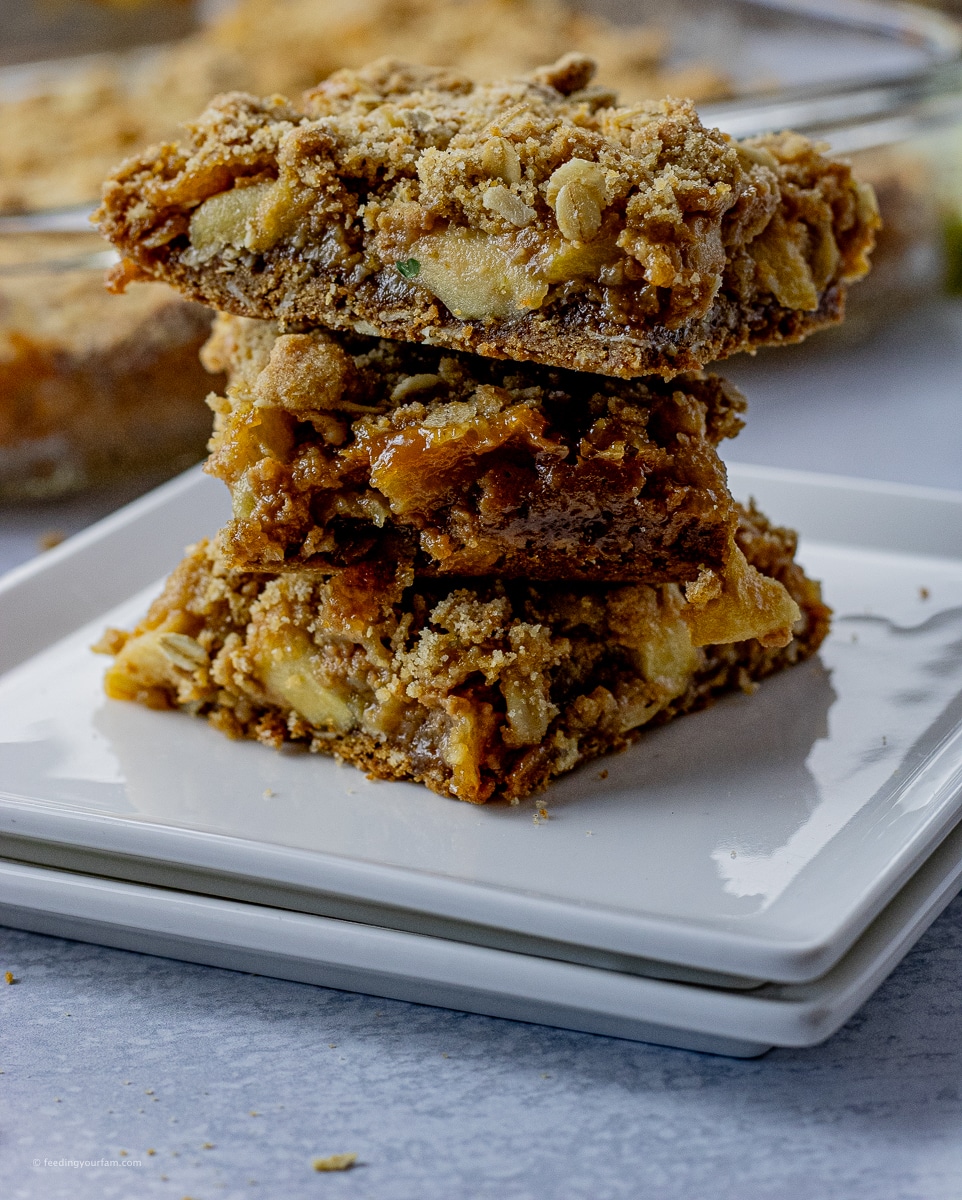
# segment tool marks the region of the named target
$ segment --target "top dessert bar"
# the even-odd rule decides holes
[[[105,186],[99,226],[125,257],[111,275],[114,289],[141,278],[165,279],[193,297],[237,315],[275,319],[288,328],[320,325],[608,375],[674,374],[758,345],[798,339],[842,316],[846,285],[865,273],[879,218],[871,190],[802,137],[787,132],[739,143],[701,124],[690,102],[671,100],[618,108],[612,94],[589,86],[595,65],[583,55],[569,55],[525,80],[479,85],[454,72],[382,60],[362,70],[337,72],[295,104],[276,96],[262,100],[236,92],[216,99],[179,143],[157,146],[123,164]]]

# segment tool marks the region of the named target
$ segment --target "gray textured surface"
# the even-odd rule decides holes
[[[414,1006],[0,930],[0,970],[12,970],[20,982],[0,991],[6,1042],[0,1079],[3,1132],[3,1195],[10,1200],[135,1197],[346,1197],[385,1200],[564,1200],[630,1197],[790,1200],[957,1200],[962,1191],[962,901],[958,898],[854,1020],[824,1046],[804,1051],[776,1050],[760,1060],[737,1061]],[[116,1159],[123,1149],[141,1167],[33,1167],[34,1159]],[[312,1156],[357,1151],[360,1165],[344,1175],[316,1175]]]

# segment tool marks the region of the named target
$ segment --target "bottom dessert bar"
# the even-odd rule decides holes
[[[579,764],[631,743],[644,727],[705,706],[724,690],[752,690],[757,680],[813,654],[827,633],[829,615],[816,584],[794,563],[795,534],[773,526],[755,508],[741,509],[737,539],[746,557],[764,576],[780,581],[800,608],[791,642],[769,647],[754,639],[733,644],[696,646],[694,608],[677,585],[538,584],[488,579],[459,581],[398,578],[392,569],[352,568],[326,579],[306,572],[267,577],[228,568],[216,541],[193,547],[133,634],[110,629],[96,648],[116,657],[105,678],[108,696],[202,715],[229,736],[255,738],[276,747],[291,740],[359,766],[374,777],[420,781],[437,792],[479,804],[496,796],[517,801]]]

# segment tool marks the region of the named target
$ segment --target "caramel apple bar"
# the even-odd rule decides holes
[[[277,748],[289,740],[356,765],[378,778],[418,780],[437,792],[479,804],[495,797],[517,800],[585,761],[626,746],[643,728],[702,707],[725,690],[752,690],[760,678],[813,654],[826,633],[829,613],[817,587],[794,561],[795,538],[751,508],[742,510],[737,537],[746,560],[791,600],[794,626],[787,645],[751,640],[709,643],[695,606],[675,584],[612,586],[556,582],[539,584],[504,580],[426,580],[367,563],[325,578],[312,573],[252,574],[230,568],[217,541],[193,547],[134,632],[108,631],[96,649],[116,656],[105,678],[108,696],[204,716],[229,737],[257,739]]]
[[[847,284],[865,274],[878,218],[872,190],[802,136],[786,132],[739,143],[701,123],[690,102],[670,100],[618,107],[613,94],[590,86],[594,63],[574,53],[520,81],[479,85],[457,72],[382,60],[365,69],[338,71],[297,102],[232,93],[216,99],[179,142],[157,146],[125,162],[105,185],[99,227],[124,256],[110,278],[118,291],[133,279],[161,279],[223,311],[280,321],[289,329],[319,325],[498,357],[628,378],[657,373],[667,378],[738,351],[795,339],[841,318]]]
[[[234,513],[222,536],[222,551],[234,566],[250,570],[337,570],[366,561],[401,560],[413,564],[416,574],[691,583],[707,570],[723,576],[731,557],[737,514],[715,446],[741,429],[744,399],[718,376],[703,374],[629,381],[324,330],[283,334],[270,322],[221,315],[203,355],[207,367],[228,375],[226,395],[209,397],[217,419],[207,470],[230,486]]]

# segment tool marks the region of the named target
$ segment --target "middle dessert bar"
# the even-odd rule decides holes
[[[730,564],[737,515],[715,446],[740,431],[745,402],[735,389],[710,373],[628,381],[329,331],[281,334],[273,323],[221,315],[204,355],[209,368],[228,372],[227,396],[210,398],[217,419],[208,470],[231,487],[234,514],[224,533],[224,551],[235,566],[249,571],[338,570],[363,562],[404,561],[421,576],[476,576],[690,583],[706,570],[722,576]]]

